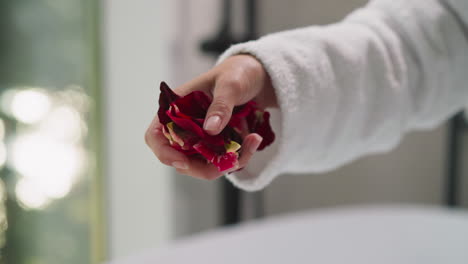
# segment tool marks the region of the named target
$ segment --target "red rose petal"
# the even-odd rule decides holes
[[[271,128],[270,121],[270,113],[265,111],[257,110],[253,112],[246,118],[248,126],[250,132],[259,134],[263,139],[260,145],[257,150],[261,150],[272,143],[275,139],[275,135]]]
[[[216,156],[216,153],[205,144],[204,144],[201,142],[194,145],[193,146],[194,149],[204,157],[207,161],[212,162],[213,162]]]
[[[211,103],[211,99],[203,92],[199,91],[195,91],[181,98],[174,102],[175,105],[177,105],[178,109],[182,114],[187,115],[193,118],[204,118]]]
[[[178,99],[179,97],[178,95],[173,92],[165,82],[161,82],[160,87],[160,91],[161,91],[159,99],[159,103],[158,116],[160,122],[165,125],[171,121],[169,117],[166,114],[166,112],[169,108],[171,103]]]
[[[256,107],[256,103],[253,101],[251,101],[243,105],[235,107],[231,118],[229,122],[229,126],[241,129],[242,125],[242,120],[245,118],[254,111],[255,111]]]
[[[200,153],[193,148],[188,149],[184,149],[178,145],[172,145],[172,149],[173,148],[183,153],[188,156],[195,155],[193,154],[197,154]]]
[[[166,111],[166,112],[170,119],[180,127],[195,134],[201,138],[205,137],[205,134],[202,128],[197,124],[190,119],[189,119],[178,117],[172,114],[170,110]]]
[[[214,160],[213,164],[217,167],[220,172],[222,172],[233,168],[238,165],[238,154],[235,152],[229,152],[222,155],[217,156]]]
[[[204,122],[205,119],[203,118],[194,118],[196,119],[192,119],[201,126],[203,126]]]
[[[238,154],[234,152],[230,152],[221,154],[218,154],[211,149],[205,144],[201,143],[196,144],[193,146],[195,150],[197,150],[206,160],[210,162],[217,167],[220,172],[228,170],[238,165]]]
[[[253,101],[249,101],[249,102],[243,105],[235,107],[233,111],[233,116],[238,117],[245,117],[248,115],[257,108],[257,104]]]
[[[177,106],[175,102],[174,102],[170,104],[171,113],[176,116],[187,119],[193,119],[188,115],[187,115],[180,111],[179,107]]]
[[[219,171],[225,171],[233,168],[238,165],[238,153],[236,148],[229,148],[231,152],[227,152],[226,148],[232,140],[242,145],[243,137],[249,133],[257,133],[264,138],[258,150],[263,149],[274,141],[275,136],[271,128],[269,119],[270,117],[269,113],[258,109],[256,103],[252,101],[240,106],[235,107],[230,121],[220,134],[213,136],[206,134],[202,128],[207,110],[211,103],[211,98],[203,92],[197,91],[191,93],[183,97],[178,96],[168,87],[166,83],[162,82],[160,86],[161,92],[159,99],[158,117],[164,126],[163,130],[170,141],[173,148],[193,158],[203,158],[216,166]],[[175,123],[171,125],[173,130],[169,131],[166,126],[170,121]]]

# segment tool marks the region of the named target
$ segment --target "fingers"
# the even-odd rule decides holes
[[[245,139],[242,147],[242,151],[239,159],[238,164],[228,171],[220,172],[218,170],[214,165],[200,160],[190,160],[190,169],[177,169],[178,173],[191,176],[197,178],[209,180],[213,180],[218,178],[226,174],[237,170],[246,166],[249,161],[257,150],[263,139],[260,135],[253,133],[248,135]]]
[[[194,159],[190,160],[190,166],[189,164],[190,169],[176,169],[178,173],[190,176],[201,179],[209,180],[213,180],[220,177],[224,175],[224,173],[218,171],[218,170],[214,165],[203,160],[192,160]]]
[[[208,163],[204,160],[194,159],[189,159],[182,153],[172,148],[162,132],[162,126],[159,122],[159,120],[156,116],[147,130],[145,134],[145,139],[146,143],[161,162],[166,165],[175,167],[179,173],[189,175],[197,178],[211,180],[221,177],[225,172],[219,172],[217,168],[212,164]]]
[[[172,148],[169,143],[167,139],[163,134],[162,130],[162,126],[156,116],[148,129],[145,134],[145,139],[146,143],[150,148],[159,160],[164,164],[178,168],[183,169],[189,169],[189,161],[187,157],[182,153]]]
[[[256,78],[247,78],[249,72],[256,76],[255,66],[250,67],[248,61],[243,57],[232,58],[232,62],[223,64],[223,67],[218,67],[175,89],[175,93],[183,97],[193,91],[203,91],[212,96],[213,100],[207,112],[203,126],[204,130],[211,135],[217,135],[225,128],[231,118],[233,109],[236,105],[244,103],[255,97],[260,89],[256,82]],[[215,166],[204,161],[187,157],[182,153],[172,148],[162,132],[162,126],[156,116],[145,135],[146,142],[161,162],[167,165],[175,167],[180,173],[203,179],[216,179],[227,172],[219,172]],[[237,166],[230,171],[246,166],[249,161],[261,143],[262,139],[258,134],[250,134],[245,137]]]
[[[241,82],[236,81],[235,80],[224,81],[221,79],[216,82],[213,92],[213,100],[207,112],[203,128],[208,134],[212,135],[216,135],[220,133],[225,127],[231,118],[233,109],[237,102],[238,102],[242,92]]]
[[[255,133],[252,133],[245,137],[243,142],[241,154],[239,160],[239,168],[244,168],[257,150],[261,143],[263,139],[261,136]]]

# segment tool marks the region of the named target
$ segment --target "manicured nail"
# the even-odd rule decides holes
[[[216,131],[219,127],[221,123],[221,119],[219,116],[215,115],[210,117],[209,117],[207,121],[205,122],[204,129],[208,131]]]
[[[182,169],[183,170],[188,169],[188,165],[184,162],[180,161],[176,161],[172,163],[172,166],[178,169]]]
[[[251,143],[247,148],[247,150],[251,153],[255,153],[256,149],[257,150],[261,143],[263,139],[262,137],[260,140],[257,140]]]

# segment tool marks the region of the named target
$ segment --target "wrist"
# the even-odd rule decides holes
[[[264,108],[269,107],[278,107],[278,104],[275,91],[271,81],[271,79],[268,73],[259,59],[254,56],[250,54],[241,54],[235,56],[247,56],[251,62],[253,74],[252,75],[254,80],[255,86],[259,87],[259,93],[255,96],[254,100],[258,102],[260,106]]]
[[[272,84],[271,79],[267,71],[262,67],[265,75],[263,83],[263,87],[259,95],[259,96],[263,97],[264,103],[264,107],[272,107],[276,108],[278,107],[278,103],[276,95],[276,93]]]

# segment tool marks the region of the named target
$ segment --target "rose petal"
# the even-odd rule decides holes
[[[204,157],[207,161],[212,162],[213,162],[215,157],[216,157],[216,153],[205,144],[204,144],[201,142],[198,143],[194,145],[193,144],[193,148]]]
[[[170,104],[171,113],[172,113],[176,116],[187,119],[192,119],[192,117],[183,113],[184,112],[181,112],[179,108],[176,104],[176,102],[174,102]]]
[[[199,154],[198,151],[197,151],[193,148],[188,149],[184,149],[177,144],[173,145],[172,144],[172,148],[173,148],[183,153],[188,156],[191,156],[197,154],[197,155]]]
[[[171,110],[166,111],[166,112],[170,119],[173,121],[180,127],[195,134],[201,138],[205,138],[205,134],[202,128],[197,124],[190,119],[183,118],[175,116],[172,112]]]
[[[209,145],[215,146],[219,148],[224,146],[226,142],[223,135],[219,134],[220,135],[212,136],[208,135],[202,140],[204,141]]]
[[[249,102],[245,104],[240,106],[236,106],[233,111],[233,116],[238,117],[245,117],[257,108],[257,104],[253,101],[249,101]]]
[[[248,126],[250,132],[259,134],[263,139],[260,145],[257,150],[262,150],[273,142],[275,138],[275,134],[272,130],[270,123],[270,113],[266,111],[257,110],[253,112],[246,118]]]
[[[217,167],[220,172],[233,168],[238,164],[238,156],[237,152],[219,153],[215,151],[203,142],[199,142],[192,147],[199,152],[205,159]]]
[[[178,144],[183,148],[184,146],[184,141],[180,136],[175,133],[174,128],[174,122],[169,122],[166,126],[169,132],[171,139]]]
[[[159,99],[159,103],[158,116],[160,122],[165,125],[170,122],[171,122],[170,118],[167,116],[166,112],[169,108],[171,103],[179,98],[179,96],[173,92],[165,82],[161,82],[160,87],[160,91],[161,91]]]
[[[193,145],[197,143],[201,140],[198,136],[189,131],[184,130],[175,124],[173,124],[173,133],[177,135],[183,142],[183,144],[181,144],[181,147],[186,150],[191,149],[193,149]]]
[[[235,152],[229,152],[222,155],[216,157],[213,163],[218,169],[221,172],[231,169],[237,166],[238,164],[238,154]]]
[[[231,120],[221,133],[214,136],[208,135],[202,128],[207,111],[211,103],[211,98],[205,93],[198,91],[193,92],[183,97],[178,96],[168,87],[166,83],[162,82],[160,86],[161,92],[159,99],[160,106],[158,110],[158,115],[163,126],[163,132],[170,142],[173,148],[193,158],[202,158],[215,165],[219,171],[225,171],[233,168],[238,165],[238,152],[245,136],[249,133],[257,133],[264,138],[258,150],[263,149],[274,141],[275,136],[271,128],[269,121],[270,114],[257,108],[257,104],[253,101],[234,108]]]
[[[241,106],[237,106],[234,108],[232,116],[229,122],[229,126],[241,129],[242,124],[241,124],[244,119],[256,109],[256,103],[253,101],[251,101]]]
[[[163,135],[168,139],[170,144],[173,145],[174,143],[174,141],[170,133],[166,127],[167,126],[163,126],[162,129]]]
[[[190,117],[194,119],[199,118],[204,118],[211,103],[211,99],[203,92],[199,91],[195,91],[187,95],[178,99],[173,103],[178,106],[178,111],[177,115],[182,114]]]

